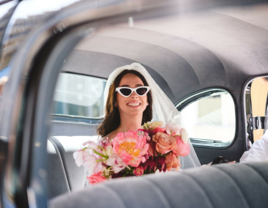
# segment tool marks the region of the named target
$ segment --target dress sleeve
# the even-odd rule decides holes
[[[265,133],[261,138],[261,139],[255,142],[254,143],[251,148],[251,149],[245,152],[244,153],[241,158],[240,163],[258,162],[264,161],[268,161],[268,131],[267,129]]]

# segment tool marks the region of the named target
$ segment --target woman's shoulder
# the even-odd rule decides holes
[[[110,142],[113,138],[115,138],[117,134],[117,131],[114,131],[110,133],[103,137],[103,139],[108,138]]]

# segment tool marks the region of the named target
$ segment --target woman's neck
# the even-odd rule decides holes
[[[130,130],[135,131],[141,128],[142,116],[132,116],[130,119],[129,115],[127,118],[123,116],[120,116],[120,124],[118,128],[117,127],[117,132],[125,132]]]

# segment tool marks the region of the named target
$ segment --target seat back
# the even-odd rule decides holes
[[[235,208],[239,207],[248,208],[268,208],[268,162],[260,162],[262,163],[242,164],[230,164],[218,165],[210,167],[195,168],[177,172],[171,172],[163,174],[157,174],[145,176],[116,179],[97,185],[89,187],[75,193],[60,196],[50,201],[50,208],[86,207],[103,208],[109,207],[110,208],[138,208],[142,207],[151,208],[181,208],[179,207],[188,208],[198,207],[215,208]]]
[[[73,157],[73,153],[77,150],[82,148],[82,144],[87,141],[91,140],[96,141],[98,137],[94,136],[93,137],[89,136],[70,136],[72,137],[64,136],[56,136],[48,138],[48,191],[50,199],[62,194],[68,192],[76,190],[83,188],[85,176],[83,167],[78,167],[75,162]]]

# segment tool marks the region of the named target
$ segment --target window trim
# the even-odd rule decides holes
[[[238,122],[237,115],[237,106],[234,97],[230,91],[226,89],[216,87],[218,88],[210,88],[204,89],[200,91],[195,92],[183,98],[175,105],[179,112],[189,105],[190,104],[201,99],[208,97],[213,94],[219,93],[226,92],[231,96],[233,101],[235,113],[235,130],[233,138],[230,142],[221,142],[218,140],[202,139],[194,138],[190,138],[191,142],[194,147],[208,148],[217,149],[226,149],[230,147],[234,143],[236,139]],[[199,141],[204,141],[202,142]]]

